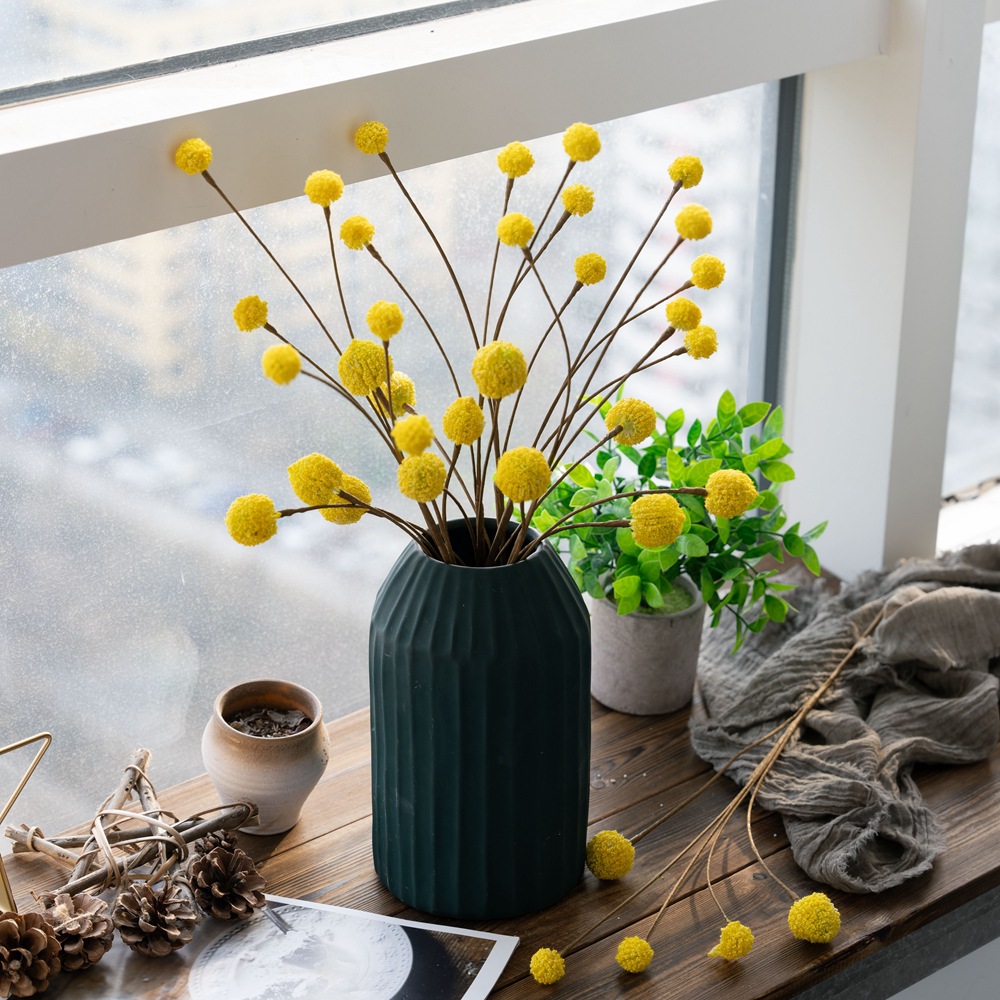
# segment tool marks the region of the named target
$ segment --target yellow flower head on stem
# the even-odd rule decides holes
[[[548,948],[541,948],[534,953],[530,961],[530,972],[537,983],[544,985],[551,985],[562,979],[565,974],[565,961],[558,951]]]
[[[344,189],[344,183],[339,174],[329,170],[321,170],[311,173],[304,184],[304,192],[310,201],[323,207],[327,207],[342,196]]]
[[[426,451],[417,455],[412,455],[404,459],[398,467],[397,478],[400,491],[404,496],[415,501],[424,503],[433,500],[443,491],[447,475],[444,463],[436,453]]]
[[[720,942],[708,952],[708,956],[732,960],[736,960],[748,954],[752,948],[754,941],[754,936],[747,926],[738,921],[730,921],[720,930]]]
[[[596,878],[609,881],[621,878],[630,871],[634,862],[635,849],[631,841],[618,832],[611,830],[603,830],[591,837],[586,846],[586,865]]]
[[[356,250],[364,249],[373,239],[375,227],[367,218],[361,215],[355,215],[344,220],[340,228],[340,237],[342,241],[349,249]]]
[[[384,152],[388,143],[389,131],[386,125],[378,121],[366,121],[355,131],[354,142],[358,150],[369,155],[377,155]]]
[[[672,544],[680,534],[685,522],[684,512],[675,498],[669,494],[650,494],[638,498],[630,504],[631,530],[635,543],[644,548],[657,548]]]
[[[349,501],[335,497],[327,501],[337,506],[322,509],[320,513],[329,522],[341,525],[356,523],[366,512],[363,508],[348,506]],[[370,490],[364,482],[356,477],[344,473],[340,489],[344,492],[367,504],[371,503],[372,496]]]
[[[565,130],[563,137],[563,147],[570,159],[575,162],[588,161],[598,154],[601,148],[600,138],[597,130],[588,124],[580,123],[574,123]]]
[[[273,537],[277,530],[277,520],[279,516],[272,500],[264,494],[250,494],[235,499],[230,506],[225,518],[226,526],[232,538],[241,545],[252,546],[260,544]]]
[[[686,189],[696,186],[701,181],[703,174],[703,165],[698,157],[691,155],[684,155],[676,158],[667,170],[671,180],[682,185]]]
[[[536,448],[524,446],[511,449],[499,457],[494,478],[494,483],[503,495],[515,502],[524,502],[539,499],[545,492],[551,483],[551,470],[543,453]]]
[[[624,971],[636,974],[645,971],[654,956],[654,951],[646,940],[637,936],[630,936],[623,939],[619,944],[616,955],[616,961]]]
[[[264,351],[261,360],[262,369],[265,376],[280,385],[287,385],[301,372],[301,358],[297,350],[289,344],[281,343],[269,347]]]
[[[788,914],[788,925],[795,938],[813,943],[825,944],[831,942],[840,930],[841,920],[839,912],[828,896],[823,893],[816,892],[796,900],[792,905]]]
[[[636,398],[624,398],[613,405],[605,417],[606,428],[610,431],[621,424],[622,430],[615,438],[615,442],[625,445],[636,445],[652,434],[656,423],[656,410],[649,404]]]
[[[251,295],[240,299],[233,309],[233,317],[237,326],[241,331],[248,332],[264,326],[268,318],[267,302],[262,300],[256,295]]]
[[[485,396],[492,399],[499,399],[517,391],[524,385],[527,377],[527,363],[521,350],[514,344],[506,341],[498,340],[489,343],[479,349],[474,357],[471,372],[473,378],[480,392]]]
[[[676,230],[683,239],[696,241],[707,237],[712,231],[712,218],[708,209],[701,205],[695,204],[689,204],[680,210],[675,219]]]
[[[366,321],[371,332],[382,340],[386,342],[399,332],[403,324],[404,319],[402,310],[397,303],[379,300],[370,307],[366,314]]]
[[[339,466],[326,456],[318,453],[312,453],[294,462],[287,470],[291,486],[297,497],[309,506],[328,503],[342,484],[343,474]]]
[[[175,163],[177,167],[186,173],[193,175],[205,171],[210,165],[212,161],[212,149],[210,145],[200,138],[190,138],[182,143],[175,152]]]
[[[692,284],[701,289],[706,290],[718,287],[724,280],[726,271],[724,263],[717,257],[703,253],[691,263]]]
[[[534,232],[534,224],[527,216],[517,212],[511,212],[504,216],[497,225],[497,236],[504,245],[523,248],[528,244]]]
[[[699,325],[685,333],[684,344],[687,354],[694,359],[705,359],[710,357],[718,350],[718,341],[716,331],[711,327],[704,325]]]
[[[497,157],[497,163],[500,170],[510,178],[516,178],[526,175],[534,164],[534,159],[528,147],[521,142],[515,141],[510,143],[501,150]]]
[[[678,330],[685,331],[692,330],[700,324],[702,316],[702,312],[699,306],[688,298],[678,298],[668,303],[666,307],[666,315],[669,325]]]
[[[481,437],[485,424],[485,416],[476,399],[470,396],[465,396],[457,399],[448,406],[442,418],[442,428],[446,437],[455,444],[470,445]]]
[[[341,382],[348,391],[356,396],[367,396],[383,383],[386,377],[386,361],[382,345],[370,340],[353,339],[348,344],[338,361],[338,374]]]
[[[574,273],[577,280],[583,285],[590,285],[598,283],[605,279],[607,268],[606,260],[595,251],[578,256],[574,263]]]
[[[401,372],[394,371],[390,379],[393,415],[398,416],[403,415],[406,406],[415,407],[416,403],[415,385],[413,379]],[[376,399],[376,405],[381,415],[386,415],[386,408],[380,400]],[[387,399],[389,395],[385,381],[383,381],[380,387],[382,395]]]
[[[422,453],[433,443],[434,433],[430,420],[424,415],[411,414],[403,417],[394,425],[391,431],[392,436],[397,446],[403,453],[411,455],[418,455]]]
[[[714,516],[728,519],[740,516],[753,506],[759,494],[752,479],[745,472],[734,469],[721,469],[711,474],[706,484],[707,495],[705,501],[706,510]]]
[[[565,211],[576,216],[584,216],[593,209],[595,198],[593,190],[588,186],[580,184],[566,186],[562,193],[561,198]]]

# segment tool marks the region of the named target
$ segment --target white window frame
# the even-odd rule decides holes
[[[395,166],[414,167],[561,130],[572,120],[597,122],[793,75],[805,74],[797,232],[784,390],[799,479],[788,491],[788,505],[807,523],[829,517],[833,523],[819,551],[831,569],[845,575],[907,556],[934,552],[983,19],[1000,19],[1000,0],[619,0],[533,0],[522,4],[0,110],[0,266],[8,266],[223,214],[218,198],[173,168],[172,151],[182,139],[198,134],[212,143],[227,192],[242,209],[297,196],[307,173],[321,165],[339,170],[348,183],[381,173],[381,165],[351,150],[353,128],[368,117],[389,122]]]

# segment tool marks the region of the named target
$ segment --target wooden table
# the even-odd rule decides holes
[[[706,888],[704,865],[698,865],[650,939],[657,954],[646,974],[623,974],[613,959],[618,940],[631,933],[646,936],[650,920],[672,883],[671,873],[595,932],[584,946],[567,957],[567,975],[556,987],[540,987],[527,973],[529,958],[538,947],[561,948],[665,863],[731,799],[735,786],[725,777],[640,844],[633,872],[619,883],[598,883],[588,872],[564,903],[521,919],[476,926],[521,937],[521,943],[492,996],[500,1000],[546,997],[712,998],[887,996],[932,970],[925,963],[933,947],[917,944],[924,968],[911,958],[903,960],[909,974],[894,979],[892,967],[883,992],[841,993],[845,980],[893,953],[892,942],[925,941],[932,921],[931,941],[944,938],[937,930],[959,914],[958,936],[975,944],[961,924],[962,907],[979,907],[971,931],[987,932],[996,913],[1000,866],[1000,755],[967,767],[926,769],[920,776],[920,787],[947,829],[948,847],[928,874],[876,897],[828,891],[844,918],[841,933],[829,947],[794,941],[786,926],[789,897],[756,865],[747,843],[741,811],[726,830],[713,863],[716,890],[730,917],[750,925],[757,939],[750,955],[735,963],[706,958],[723,921]],[[422,919],[426,915],[407,909],[381,886],[373,872],[370,847],[370,763],[368,713],[365,709],[330,723],[333,761],[294,829],[280,837],[241,836],[242,845],[260,864],[271,893]],[[689,747],[686,712],[660,717],[632,717],[610,712],[594,704],[590,831],[612,828],[631,836],[699,786],[711,773]],[[753,819],[756,841],[776,875],[803,895],[818,889],[793,863],[780,819],[761,810]],[[55,887],[62,873],[43,857],[7,855],[7,870],[21,910],[34,908],[28,890]],[[205,775],[160,793],[163,805],[184,816],[217,802]]]

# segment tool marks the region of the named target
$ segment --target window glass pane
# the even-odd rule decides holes
[[[331,718],[367,701],[366,624],[378,585],[406,539],[390,525],[367,516],[356,526],[333,526],[314,513],[283,519],[276,537],[255,549],[238,546],[227,535],[222,518],[234,496],[265,492],[281,507],[297,506],[284,473],[289,462],[317,450],[367,482],[377,503],[415,515],[395,487],[395,463],[361,417],[326,387],[305,377],[280,387],[261,376],[260,352],[275,341],[264,330],[240,333],[232,320],[233,303],[252,292],[268,301],[272,325],[328,370],[335,371],[336,355],[306,308],[237,220],[231,216],[0,272],[4,351],[0,359],[0,532],[3,572],[0,636],[4,694],[0,730],[10,740],[49,728],[55,743],[11,818],[52,830],[84,819],[113,787],[130,750],[142,744],[154,750],[153,780],[163,786],[201,770],[199,736],[216,694],[231,683],[259,676],[282,676],[315,690]],[[640,300],[636,312],[688,280],[691,259],[704,251],[721,257],[729,268],[722,288],[692,293],[719,334],[719,352],[707,361],[679,356],[637,378],[630,389],[666,413],[679,406],[708,418],[723,387],[745,399],[764,87],[601,124],[602,152],[570,175],[596,192],[596,207],[588,216],[570,218],[538,263],[550,296],[561,304],[573,284],[573,261],[579,253],[600,252],[610,263],[605,283],[582,289],[565,312],[567,338],[578,346],[670,190],[667,167],[678,154],[698,152],[706,165],[702,186],[678,196],[607,315],[616,319],[676,240],[673,218],[679,207],[695,200],[711,208],[715,231],[701,243],[682,245]],[[332,208],[334,223],[361,212],[375,224],[374,247],[419,303],[447,348],[464,394],[474,390],[468,373],[475,345],[458,299],[437,253],[390,177],[354,184]],[[424,210],[461,278],[476,327],[481,329],[505,181],[492,151],[404,173],[404,183]],[[364,313],[376,299],[401,301],[408,320],[391,345],[396,365],[417,383],[417,406],[436,424],[456,393],[434,344],[388,274],[370,254],[338,245],[337,259],[355,331],[366,337]],[[341,346],[347,342],[321,209],[302,198],[250,212],[249,219],[291,273]],[[529,141],[537,166],[515,183],[510,207],[540,221],[567,164],[559,136]],[[553,334],[536,362],[531,381],[548,389],[526,394],[512,444],[533,427],[566,371],[561,339]],[[531,278],[511,301],[501,333],[530,353],[552,312]],[[666,327],[662,303],[626,326],[602,366],[607,378],[632,364]],[[494,324],[521,253],[502,246],[490,316]],[[223,187],[244,165],[215,161],[212,174]],[[0,780],[17,766],[0,758]]]

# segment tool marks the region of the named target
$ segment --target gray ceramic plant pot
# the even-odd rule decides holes
[[[682,576],[677,581],[694,596],[694,602],[687,609],[671,614],[653,614],[638,612],[620,616],[611,600],[591,600],[592,677],[591,692],[598,701],[615,711],[638,715],[662,714],[679,710],[691,702],[696,676],[706,607],[698,590],[690,580]]]

